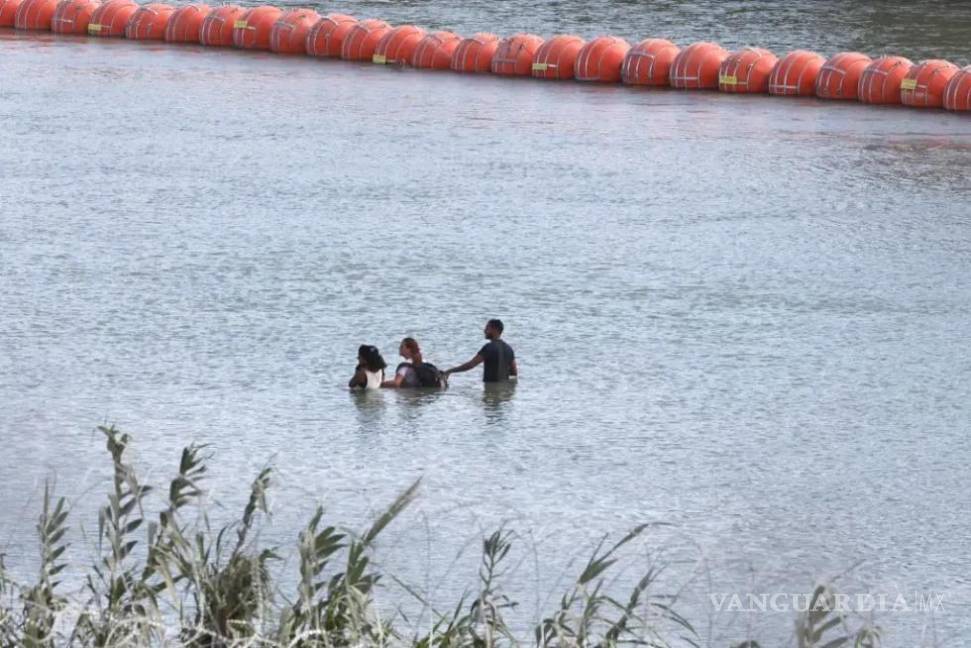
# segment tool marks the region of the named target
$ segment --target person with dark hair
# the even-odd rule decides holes
[[[518,378],[518,368],[516,363],[515,354],[511,346],[501,339],[504,329],[502,321],[498,319],[491,319],[485,324],[484,335],[488,341],[470,361],[450,369],[445,372],[446,381],[451,374],[464,372],[472,369],[480,364],[484,364],[483,373],[483,382],[488,383],[504,382]]]
[[[424,361],[420,347],[414,338],[406,337],[402,341],[399,347],[399,353],[406,361],[399,364],[396,370],[394,379],[384,381],[380,387],[390,388],[442,387],[444,383],[442,373],[432,364]]]
[[[349,382],[349,386],[352,390],[356,388],[365,389],[379,389],[384,381],[384,370],[387,366],[377,347],[369,345],[360,345],[358,352],[358,363],[354,375]]]

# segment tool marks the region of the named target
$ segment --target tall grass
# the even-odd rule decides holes
[[[252,481],[248,500],[237,522],[213,530],[201,501],[209,456],[203,445],[183,448],[176,474],[169,483],[160,511],[153,517],[144,507],[152,487],[142,483],[125,456],[132,439],[112,427],[101,427],[113,469],[112,487],[98,515],[97,557],[92,565],[71,567],[82,574],[83,588],[66,595],[60,578],[65,571],[69,513],[63,497],[55,497],[46,486],[37,531],[40,549],[39,569],[34,583],[18,584],[8,573],[0,553],[0,647],[42,648],[65,645],[92,647],[176,645],[204,648],[257,646],[292,647],[412,646],[416,648],[481,648],[530,645],[538,648],[635,645],[656,646],[700,645],[692,624],[675,610],[676,598],[657,592],[658,572],[651,568],[622,597],[609,591],[607,575],[619,560],[619,550],[651,528],[642,524],[615,543],[598,545],[566,592],[529,633],[516,634],[505,617],[517,604],[502,591],[515,536],[503,529],[483,538],[477,581],[449,610],[434,611],[432,623],[419,632],[403,612],[383,617],[373,598],[383,579],[371,561],[376,539],[415,499],[420,484],[416,481],[361,533],[352,533],[326,523],[319,506],[296,540],[297,574],[289,591],[272,582],[270,564],[280,558],[272,547],[261,547],[254,532],[268,511],[266,494],[273,481],[273,471],[267,467]],[[868,628],[850,629],[846,619],[831,606],[832,591],[822,586],[813,593],[813,606],[796,620],[795,640],[799,648],[877,647],[880,635]],[[430,608],[417,591],[400,582],[405,591]],[[734,648],[760,648],[755,641],[745,641]]]

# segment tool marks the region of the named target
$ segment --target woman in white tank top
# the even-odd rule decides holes
[[[379,351],[375,346],[363,345],[359,347],[358,364],[354,375],[349,382],[349,388],[354,389],[379,389],[384,379],[384,370],[387,366]]]

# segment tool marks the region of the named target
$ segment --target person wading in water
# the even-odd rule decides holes
[[[490,319],[485,326],[484,335],[488,341],[470,361],[450,369],[445,372],[446,381],[451,374],[465,372],[472,369],[480,364],[484,364],[483,373],[483,382],[488,383],[504,382],[518,378],[518,370],[514,350],[501,338],[504,328],[502,321],[498,319]]]
[[[349,388],[354,389],[358,388],[365,389],[379,389],[384,381],[384,370],[387,366],[378,349],[370,345],[360,345],[358,353],[358,363],[354,375],[349,382]]]
[[[424,362],[420,348],[415,339],[408,337],[403,339],[399,347],[399,353],[406,361],[399,364],[396,370],[394,379],[381,382],[381,388],[401,388],[440,387],[444,386],[444,376],[432,363]]]

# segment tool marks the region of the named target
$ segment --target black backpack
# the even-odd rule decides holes
[[[420,387],[425,387],[440,388],[443,384],[443,373],[434,365],[430,363],[424,362],[420,365],[416,366],[410,363],[402,363],[399,367],[403,365],[409,365],[414,371]]]

